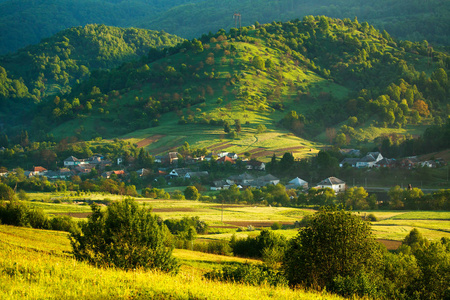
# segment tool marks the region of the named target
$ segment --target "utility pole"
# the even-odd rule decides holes
[[[233,17],[235,21],[235,28],[237,28],[237,23],[239,19],[239,33],[241,36],[241,14],[239,13],[234,13]]]

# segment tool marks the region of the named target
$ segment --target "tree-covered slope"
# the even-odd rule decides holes
[[[138,0],[126,1],[104,0],[61,0],[57,1],[53,0],[26,1],[22,0],[8,0],[0,2],[0,54],[11,52],[31,44],[36,44],[43,38],[47,38],[60,31],[75,26],[83,26],[87,24],[103,24],[111,26],[127,27],[133,26],[147,19],[153,18],[158,14],[172,7],[185,3],[187,0],[173,0],[169,1],[161,0],[152,0],[148,1]]]
[[[155,19],[146,19],[140,26],[155,29],[163,29],[170,33],[189,38],[197,37],[206,32],[213,31],[223,28],[227,30],[236,25],[232,17],[237,12],[241,14],[242,26],[254,24],[257,20],[260,24],[275,21],[286,21],[308,15],[324,15],[337,18],[352,18],[356,17],[361,21],[367,21],[380,30],[384,29],[397,38],[416,41],[427,40],[432,43],[450,45],[450,2],[445,0],[434,0],[425,2],[416,0],[412,1],[400,1],[390,0],[372,1],[350,0],[306,0],[302,1],[286,0],[269,1],[265,0],[230,0],[226,1],[207,1],[177,6],[161,14]]]
[[[11,78],[17,87],[17,81],[25,84],[29,93],[17,91],[11,91],[4,83],[0,83],[1,88],[0,93],[0,98],[33,98],[36,102],[47,96],[58,92],[65,93],[69,91],[72,85],[88,77],[92,71],[99,69],[108,69],[117,67],[125,62],[138,59],[148,53],[150,49],[174,46],[183,39],[163,32],[131,28],[126,29],[101,25],[87,25],[83,27],[76,27],[64,30],[36,45],[29,46],[9,55],[0,56],[0,66],[6,70],[5,75]],[[9,89],[8,94],[4,91]]]
[[[196,144],[209,139],[208,130],[223,131],[222,136],[235,137],[242,129],[257,135],[265,132],[264,128],[277,131],[289,130],[299,136],[310,139],[327,130],[336,128],[344,137],[342,143],[351,140],[365,141],[364,128],[372,126],[398,129],[410,124],[442,123],[448,114],[449,85],[448,78],[449,57],[445,53],[433,52],[433,59],[428,58],[428,43],[396,42],[385,32],[380,32],[369,24],[352,21],[308,16],[301,21],[281,22],[243,28],[241,34],[233,29],[228,32],[221,30],[214,35],[204,35],[200,40],[186,41],[171,49],[151,52],[146,58],[123,65],[117,69],[93,73],[90,79],[74,87],[71,94],[41,105],[36,123],[53,128],[56,135],[65,136],[74,135],[82,139],[97,137],[115,137],[141,129],[158,126],[157,132],[187,132],[196,126],[203,129],[195,139]],[[330,143],[337,137],[330,132]]]
[[[361,21],[368,21],[380,30],[385,29],[397,38],[419,41],[425,39],[432,43],[450,45],[450,2],[446,0],[412,1],[383,0],[377,1],[345,0],[239,0],[213,1],[191,0],[173,0],[169,1],[157,0],[145,1],[141,0],[125,1],[85,0],[78,1],[68,0],[55,1],[51,0],[30,1],[20,0],[5,0],[0,3],[0,54],[11,52],[27,45],[37,43],[43,38],[48,37],[63,29],[94,23],[125,27],[130,26],[161,30],[187,38],[193,38],[210,31],[214,32],[221,28],[228,30],[236,25],[232,15],[237,12],[241,14],[243,27],[259,22],[286,21],[308,15],[325,15],[338,18],[357,18]]]

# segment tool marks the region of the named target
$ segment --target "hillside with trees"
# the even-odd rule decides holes
[[[241,32],[235,28],[229,31],[221,30],[161,51],[151,50],[147,56],[137,61],[127,63],[116,69],[93,72],[89,79],[73,87],[70,94],[57,96],[39,105],[34,122],[44,129],[55,128],[53,134],[75,135],[82,139],[98,137],[114,137],[142,129],[159,126],[159,132],[169,125],[184,131],[183,127],[202,126],[221,129],[230,139],[238,136],[241,130],[250,128],[257,134],[263,125],[278,130],[287,130],[305,139],[312,139],[326,132],[329,143],[347,144],[351,142],[363,143],[376,137],[368,138],[366,132],[377,128],[398,129],[416,125],[444,124],[449,112],[448,99],[449,92],[448,71],[450,59],[446,53],[433,50],[431,59],[427,42],[396,41],[386,31],[380,32],[366,22],[307,16],[302,21],[278,22],[242,28]]]
[[[64,30],[36,45],[26,47],[12,54],[0,56],[0,107],[4,110],[22,110],[40,101],[49,95],[69,93],[73,85],[88,78],[94,70],[115,68],[126,62],[137,60],[142,56],[147,54],[150,49],[160,49],[164,47],[173,47],[184,39],[162,32],[131,28],[126,29],[101,25],[87,25],[83,27],[76,27]]]
[[[447,0],[415,1],[402,1],[386,0],[374,2],[367,2],[356,0],[324,0],[316,1],[308,0],[299,2],[291,0],[233,0],[221,1],[183,0],[163,1],[159,0],[111,1],[106,0],[84,1],[65,0],[56,2],[49,0],[34,2],[19,0],[6,0],[0,2],[0,41],[0,54],[11,52],[28,45],[38,43],[42,38],[46,38],[64,29],[93,23],[124,27],[135,27],[161,30],[187,38],[195,38],[209,31],[214,32],[222,28],[228,30],[235,26],[235,22],[232,18],[235,13],[241,13],[243,26],[248,26],[256,22],[265,23],[274,21],[286,21],[310,15],[325,15],[336,18],[353,18],[357,16],[359,20],[369,22],[380,30],[386,30],[397,38],[416,41],[427,40],[432,44],[449,45],[450,4]]]

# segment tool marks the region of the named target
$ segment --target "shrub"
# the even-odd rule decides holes
[[[29,223],[32,228],[45,229],[51,229],[50,221],[48,215],[41,209],[33,209],[28,212],[28,217]]]
[[[271,227],[272,230],[279,230],[283,228],[281,227],[283,227],[281,223],[276,222],[272,224]]]
[[[215,280],[231,282],[235,282],[253,285],[269,284],[273,286],[280,286],[287,285],[287,281],[281,272],[275,270],[267,266],[245,263],[245,264],[234,266],[226,266],[221,269],[223,270],[216,270],[209,272],[204,275],[206,278]]]
[[[166,243],[169,238],[165,225],[158,225],[158,218],[148,209],[142,208],[132,199],[128,198],[122,201],[115,202],[107,207],[107,211],[102,212],[96,204],[91,205],[92,213],[87,222],[82,224],[80,233],[72,233],[70,237],[74,255],[77,260],[85,260],[92,264],[99,266],[112,266],[123,269],[132,269],[141,267],[147,269],[158,269],[164,271],[176,272],[180,266],[172,255],[172,247],[167,247]]]
[[[275,233],[268,230],[262,230],[258,236],[254,237],[248,237],[245,239],[237,239],[234,234],[231,240],[230,245],[234,254],[237,255],[249,257],[262,257],[265,248],[280,248],[283,252],[287,244],[286,238],[283,236]]]
[[[367,216],[367,220],[372,221],[370,222],[374,222],[378,221],[377,217],[372,213]]]
[[[14,190],[7,185],[3,183],[0,182],[0,200],[14,200],[15,194]]]
[[[28,208],[25,204],[20,201],[2,201],[0,204],[0,221],[4,224],[16,226],[29,226],[28,212],[29,212]]]
[[[71,232],[79,232],[79,228],[77,223],[72,219],[72,217],[65,215],[59,215],[54,217],[54,218],[50,220],[50,226],[52,230],[64,231]]]

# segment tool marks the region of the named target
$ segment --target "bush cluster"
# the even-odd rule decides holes
[[[41,209],[30,209],[25,203],[15,200],[10,201],[0,201],[0,223],[8,225],[27,227],[30,227],[40,229],[56,230],[60,231],[75,232],[79,230],[77,223],[69,216],[65,215],[59,215],[51,218]]]

